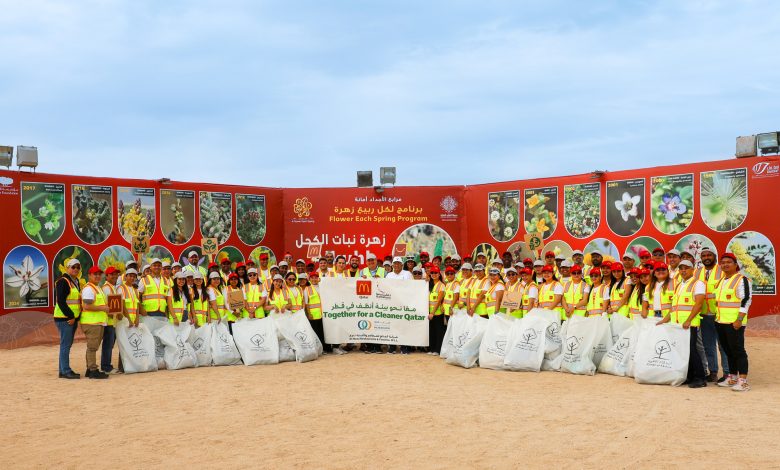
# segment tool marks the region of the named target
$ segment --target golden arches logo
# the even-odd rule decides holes
[[[372,286],[371,281],[356,281],[356,291],[357,295],[362,295],[366,296],[371,295],[372,290]]]
[[[303,197],[301,198],[297,198],[294,204],[294,211],[296,215],[300,218],[305,217],[310,217],[310,211],[314,205],[309,201],[308,197]]]

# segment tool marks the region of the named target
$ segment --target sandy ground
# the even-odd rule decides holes
[[[143,468],[160,467],[283,468],[435,468],[474,467],[507,468],[569,465],[576,468],[737,466],[747,468],[780,466],[777,432],[780,427],[780,378],[772,365],[780,353],[780,340],[767,338],[748,338],[752,391],[741,394],[713,386],[701,389],[638,385],[630,379],[601,375],[587,377],[556,373],[512,373],[478,369],[464,370],[427,355],[365,355],[327,356],[307,364],[217,367],[111,377],[105,381],[89,380],[69,381],[56,378],[57,348],[49,346],[0,351],[0,389],[3,394],[0,468]],[[72,354],[74,369],[83,373],[84,343],[78,343]]]

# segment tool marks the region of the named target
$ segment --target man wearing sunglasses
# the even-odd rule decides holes
[[[79,260],[74,258],[66,263],[66,272],[55,282],[55,298],[54,321],[60,336],[59,361],[59,378],[72,379],[80,379],[80,374],[75,373],[70,367],[69,356],[81,311],[81,299],[79,277],[81,266]]]

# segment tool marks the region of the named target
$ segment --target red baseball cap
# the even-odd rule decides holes
[[[220,259],[220,264],[230,263],[230,259],[228,257],[224,257]]]
[[[639,268],[634,267],[629,271],[629,275],[639,275],[641,271]]]
[[[657,262],[656,264],[655,262],[654,269],[657,270],[668,270],[668,265],[665,263],[661,262]]]
[[[88,271],[89,274],[99,274],[103,273],[99,266],[95,265],[93,265]]]
[[[312,271],[309,273],[309,277],[315,277],[319,278],[319,273],[316,271]]]
[[[534,271],[530,268],[524,268],[520,270],[520,274],[526,274],[531,275],[533,272]]]
[[[601,267],[603,268],[610,269],[611,271],[612,267],[612,263],[608,261],[605,261],[601,263]]]
[[[524,264],[528,263],[533,264],[533,260],[530,258],[527,258],[523,259],[523,264]]]
[[[650,275],[650,270],[648,269],[643,268],[643,269],[638,270],[640,276],[646,275]]]
[[[554,270],[552,266],[550,265],[546,265],[542,268],[542,272],[554,272]]]
[[[261,253],[258,258],[260,260],[269,259],[269,255],[266,253]]]
[[[664,253],[664,249],[660,247],[655,247],[657,248],[653,249],[652,253],[658,253],[656,252]]]
[[[644,249],[643,249],[639,251],[639,257],[641,258],[650,257],[652,256],[650,252],[648,250]]]
[[[423,256],[430,257],[429,253],[425,251],[421,251],[419,255],[421,257]]]
[[[233,272],[228,275],[228,279],[232,279],[234,278],[238,279],[239,275]]]
[[[456,272],[455,268],[449,267],[445,269],[445,274],[455,274]]]
[[[433,264],[429,262],[425,262],[427,263],[424,263],[423,267],[427,269],[432,267],[433,265]]]
[[[236,269],[240,268],[241,267],[245,267],[245,264],[242,262],[240,262],[236,264]]]
[[[120,271],[113,266],[109,266],[105,271],[105,274],[111,274],[119,272]]]
[[[255,264],[254,260],[251,259],[251,258],[247,261],[246,265],[249,266],[254,266]]]
[[[591,276],[591,277],[595,275],[601,276],[602,274],[600,269],[598,268],[594,268],[589,272],[589,276]]]
[[[721,260],[723,260],[725,258],[732,259],[735,263],[737,262],[737,258],[733,253],[727,252],[721,255]]]
[[[624,269],[624,267],[622,263],[616,262],[614,262],[610,264],[613,271],[623,271]]]
[[[555,253],[553,251],[549,251],[545,253],[545,258],[550,257],[555,257]]]
[[[434,266],[429,269],[430,274],[431,273],[440,273],[440,268]]]
[[[208,265],[208,267],[209,269],[213,267],[218,267],[217,263],[213,262]]]
[[[582,273],[582,268],[578,265],[574,265],[576,266],[572,267],[570,272],[573,274],[578,273]]]

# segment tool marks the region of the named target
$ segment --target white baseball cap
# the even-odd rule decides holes
[[[258,272],[256,268],[250,268],[247,270],[247,274],[248,274],[252,273],[257,274]]]
[[[579,255],[583,255],[583,252],[580,250],[574,250],[572,254],[572,256]]]
[[[157,263],[163,264],[162,263],[162,261],[158,258],[153,258],[149,264],[151,265]]]
[[[398,262],[403,264],[403,259],[399,256],[397,256],[393,258],[392,262],[394,263]]]
[[[686,266],[692,268],[693,268],[693,264],[688,260],[684,260],[679,263],[679,266]]]
[[[145,271],[150,268],[150,265],[147,264],[142,267],[142,272]]]
[[[220,273],[216,272],[211,272],[209,275],[209,279],[217,279],[221,278],[221,277]]]
[[[676,249],[672,249],[667,252],[667,256],[668,255],[670,254],[680,256],[681,254],[681,252],[680,251]]]
[[[376,254],[375,256],[372,252],[370,255],[369,253],[367,257],[366,258],[367,260],[372,259],[377,259]]]
[[[533,264],[534,267],[539,266],[543,266],[545,265],[544,261],[540,260],[535,260]]]
[[[473,268],[471,264],[469,263],[465,263],[461,266],[461,270],[473,270]]]
[[[126,270],[125,275],[132,274],[137,275],[138,273],[135,269],[131,268],[130,268]]]
[[[573,264],[572,262],[568,260],[564,260],[561,264],[562,269],[564,267],[572,268]]]
[[[188,253],[187,257],[190,258],[194,256],[198,256],[199,257],[198,253],[194,250],[193,250]]]
[[[74,259],[69,260],[67,264],[68,269],[69,268],[74,266],[75,265],[80,265],[80,261],[76,258],[72,258]]]

